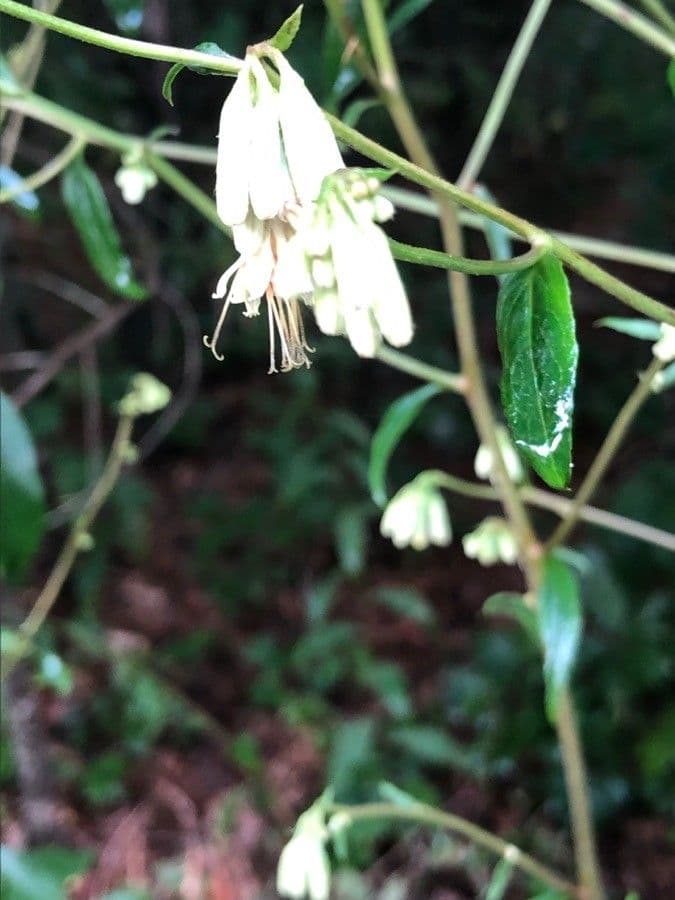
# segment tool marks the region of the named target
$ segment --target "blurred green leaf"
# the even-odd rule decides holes
[[[546,690],[546,709],[549,720],[554,722],[557,714],[557,705],[560,691],[568,685],[581,640],[582,616],[577,581],[569,567],[558,559],[550,556],[544,560],[542,583],[539,591],[537,608],[540,640],[544,649],[544,675]]]
[[[655,341],[659,339],[661,335],[661,327],[660,323],[648,319],[624,317],[612,317],[603,317],[595,323],[597,326],[606,327],[618,332],[643,340],[651,341]]]
[[[353,101],[347,105],[342,115],[342,119],[345,124],[353,128],[356,128],[360,119],[364,113],[371,109],[381,105],[381,101],[374,98],[361,98]]]
[[[297,8],[283,23],[272,38],[270,38],[267,42],[282,52],[286,52],[290,48],[300,28],[302,19],[303,3],[297,7]]]
[[[94,806],[108,806],[120,802],[125,796],[124,776],[129,762],[122,753],[111,751],[102,754],[89,762],[82,773],[80,782],[82,791],[88,802]]]
[[[91,853],[60,847],[43,847],[35,850],[19,852],[3,845],[0,849],[0,886],[3,900],[63,900],[67,896],[66,883],[68,878],[86,871],[91,861]]]
[[[525,603],[523,595],[510,592],[500,592],[488,597],[483,606],[483,613],[489,615],[502,615],[513,619],[520,623],[527,634],[538,644],[539,638],[539,631],[536,612]]]
[[[59,655],[53,652],[47,652],[41,656],[36,674],[36,681],[42,686],[50,688],[61,695],[66,696],[72,692],[74,681],[72,669],[63,660]]]
[[[511,274],[501,283],[497,307],[497,335],[503,365],[501,384],[502,405],[515,443],[542,479],[552,488],[567,487],[571,471],[572,422],[578,351],[575,334],[575,326],[568,282],[561,263],[549,253],[528,269]]]
[[[406,677],[401,667],[395,663],[367,659],[361,666],[358,677],[359,682],[368,687],[376,693],[391,716],[398,719],[409,718],[413,713],[413,705],[408,689]]]
[[[354,577],[362,573],[365,563],[368,536],[367,527],[368,510],[364,508],[363,504],[357,504],[346,508],[339,513],[335,523],[335,536],[337,553],[341,569],[346,575]]]
[[[142,888],[127,887],[129,888],[121,888],[105,894],[100,900],[152,900],[152,895]]]
[[[429,384],[405,394],[392,403],[386,411],[372,439],[368,477],[372,498],[377,505],[384,506],[387,500],[386,479],[387,468],[391,456],[403,435],[410,427],[428,401],[443,390],[440,386]]]
[[[44,528],[44,489],[37,465],[36,451],[29,431],[25,424],[21,414],[6,395],[0,392],[0,533],[2,537],[0,544],[0,575],[13,584],[21,581],[40,544]]]
[[[86,164],[83,158],[79,157],[70,164],[63,174],[61,184],[63,201],[80,237],[84,250],[93,268],[111,290],[128,299],[139,300],[147,298],[147,291],[134,277],[130,259],[122,252],[121,241],[102,187],[96,175]]]
[[[425,596],[413,588],[399,587],[388,587],[384,586],[373,591],[372,596],[375,601],[385,606],[394,613],[409,619],[421,625],[432,625],[436,619],[435,611]]]
[[[433,0],[402,0],[390,16],[388,20],[388,30],[391,36],[404,27],[429,6]]]
[[[365,717],[342,722],[334,729],[331,748],[327,766],[327,783],[334,790],[336,797],[340,798],[358,783],[360,778],[371,765],[375,756],[375,724],[373,718]]]
[[[200,75],[225,75],[226,73],[218,72],[202,66],[188,65],[177,63],[170,68],[165,77],[162,87],[162,95],[173,107],[173,84],[177,76],[186,68]],[[200,52],[221,58],[235,59],[232,55],[223,50],[218,44],[210,41],[206,41],[196,45],[193,49]]]
[[[511,881],[514,870],[514,864],[505,857],[498,862],[493,871],[490,882],[485,893],[485,900],[502,900]]]
[[[426,764],[438,766],[449,766],[465,771],[467,764],[466,753],[460,745],[445,732],[439,728],[429,725],[402,725],[394,727],[387,736],[392,744],[408,753],[415,759]]]

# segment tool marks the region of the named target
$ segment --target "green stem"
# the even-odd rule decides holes
[[[540,28],[553,0],[534,0],[511,51],[476,138],[457,181],[458,185],[463,188],[469,187],[476,181],[501,125],[516,85]]]
[[[675,34],[675,18],[660,0],[640,0],[641,3],[645,10],[671,34]]]
[[[330,804],[327,808],[327,814],[340,814],[346,816],[350,824],[354,822],[378,819],[400,820],[413,822],[455,832],[501,857],[511,861],[513,865],[544,883],[573,897],[578,896],[574,885],[552,870],[510,843],[475,824],[456,815],[439,810],[426,804],[411,802],[408,806],[382,802],[352,806],[341,804]]]
[[[179,63],[204,67],[228,75],[236,75],[241,67],[241,61],[232,57],[219,57],[194,50],[184,49],[132,39],[97,30],[41,11],[13,0],[0,0],[0,11],[19,19],[39,25],[50,30],[80,41],[128,55],[170,63]]]
[[[376,358],[390,366],[413,376],[421,380],[434,383],[453,393],[462,394],[466,393],[466,380],[462,375],[453,373],[422,362],[414,358],[386,346],[381,345],[376,354]]]
[[[545,229],[548,235],[564,243],[573,250],[595,257],[667,272],[675,274],[675,256],[665,253],[567,232]],[[437,203],[431,197],[416,191],[392,186],[388,184],[382,188],[382,193],[390,199],[397,207],[437,219],[439,214]],[[460,223],[476,230],[485,230],[483,217],[464,210],[460,212]],[[523,242],[529,242],[527,238],[511,233],[514,239]],[[215,164],[215,151],[212,159]]]
[[[648,19],[629,6],[617,0],[579,0],[583,3],[611,20],[640,39],[662,52],[669,57],[675,57],[675,41]]]
[[[63,149],[41,168],[25,178],[18,184],[0,191],[0,204],[6,203],[22,193],[36,190],[60,174],[68,165],[82,150],[87,143],[79,136],[73,136]]]
[[[648,525],[586,504],[579,508],[579,518],[588,523],[616,533],[631,537],[675,553],[675,534]],[[491,486],[469,481],[439,470],[431,470],[429,473],[437,485],[459,495],[474,499],[495,502],[499,502],[499,496],[496,490]],[[568,516],[574,505],[574,500],[528,485],[520,488],[520,495],[525,503],[552,512],[562,519]]]
[[[406,244],[390,239],[389,244],[394,258],[400,261],[413,263],[476,275],[499,275],[522,270],[530,267],[547,252],[548,243],[540,242],[533,246],[525,254],[508,260],[482,260],[453,256],[446,253]]]
[[[654,378],[663,366],[663,362],[656,357],[642,376],[619,412],[604,440],[602,445],[576,494],[570,511],[553,533],[547,543],[549,549],[558,545],[566,539],[574,527],[579,517],[580,510],[589,500],[597,488],[641,407],[651,393]]]

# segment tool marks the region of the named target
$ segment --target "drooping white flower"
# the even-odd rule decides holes
[[[312,289],[303,249],[294,239],[295,232],[288,223],[278,219],[263,222],[250,215],[244,224],[233,228],[234,243],[241,255],[219,279],[213,298],[225,300],[212,337],[204,337],[204,343],[218,360],[225,358],[216,348],[230,305],[243,304],[243,316],[250,317],[259,315],[262,298],[266,302],[269,327],[270,373],[276,372],[276,353],[278,344],[281,372],[310,365],[308,353],[313,351],[306,341],[300,305],[301,299]]]
[[[124,201],[131,205],[136,205],[142,202],[147,191],[155,187],[157,183],[157,175],[144,159],[144,145],[140,142],[122,156],[122,164],[115,174],[115,182],[122,194]]]
[[[675,360],[675,327],[664,323],[661,326],[661,335],[658,341],[653,345],[652,349],[653,355],[665,364],[669,363]]]
[[[462,540],[463,548],[467,557],[475,559],[483,566],[491,566],[500,562],[511,565],[516,562],[518,555],[518,549],[516,541],[508,524],[504,519],[497,517],[488,517],[472,532],[464,536]]]
[[[506,429],[502,426],[497,426],[495,435],[509,476],[514,483],[519,484],[524,480],[525,474],[519,454],[513,445]],[[494,461],[492,449],[483,443],[478,448],[474,462],[474,470],[477,476],[484,480],[491,480],[494,476]]]
[[[258,219],[265,220],[281,216],[286,205],[311,202],[318,194],[323,178],[344,165],[330,127],[299,75],[294,71],[279,51],[263,44],[249,50],[233,87],[223,105],[220,118],[216,172],[216,204],[221,220],[231,226],[242,224],[251,211]],[[273,85],[260,57],[266,57],[272,60],[279,72],[279,88]]]
[[[446,504],[440,492],[426,479],[420,476],[398,491],[386,507],[380,525],[380,531],[383,536],[390,538],[396,547],[400,549],[407,546],[419,551],[426,549],[429,545],[446,546],[452,541],[452,530]]]
[[[346,334],[356,352],[362,357],[374,357],[383,337],[396,347],[410,343],[413,335],[413,323],[407,296],[384,233],[377,224],[394,213],[391,204],[376,194],[380,182],[359,170],[346,170],[325,179],[310,223],[302,231],[304,238],[314,290],[313,304],[317,323],[323,332],[329,334]]]
[[[330,890],[331,874],[330,861],[324,844],[328,836],[321,799],[299,817],[293,835],[281,852],[277,867],[276,883],[277,891],[281,896],[301,900],[305,898],[312,900],[328,900]]]

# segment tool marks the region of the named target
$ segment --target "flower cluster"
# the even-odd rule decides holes
[[[277,372],[277,347],[281,372],[311,364],[302,319],[302,304],[312,307],[320,329],[327,334],[346,334],[359,355],[374,357],[382,337],[398,347],[411,341],[413,328],[407,298],[385,236],[377,224],[390,218],[394,207],[377,193],[381,181],[367,172],[346,169],[330,126],[301,79],[278,50],[265,44],[250,48],[221,113],[216,174],[216,202],[219,216],[231,230],[239,257],[220,279],[212,298],[224,301],[213,336],[203,341],[220,360],[217,344],[229,306],[240,304],[245,317],[256,316],[265,300],[270,332],[270,372]]]
[[[399,490],[386,507],[380,525],[380,532],[385,537],[389,537],[398,549],[408,546],[419,551],[426,549],[429,545],[446,546],[452,541],[452,532],[450,520],[445,502],[441,493],[424,473]]]

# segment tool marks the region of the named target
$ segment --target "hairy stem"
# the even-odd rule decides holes
[[[651,393],[654,378],[663,366],[662,360],[655,358],[642,376],[617,415],[581,485],[576,493],[571,509],[547,542],[547,547],[552,548],[563,542],[571,532],[580,516],[580,510],[593,495],[641,407]]]
[[[408,821],[443,829],[460,834],[473,842],[510,861],[516,867],[546,884],[571,896],[577,896],[576,886],[510,843],[477,825],[458,816],[421,803],[412,802],[407,805],[382,802],[352,806],[340,804],[330,804],[327,808],[328,814],[337,813],[345,815],[349,823],[377,819],[390,819]]]
[[[476,138],[457,180],[458,187],[468,188],[476,181],[500,127],[521,73],[543,21],[550,7],[552,0],[534,0],[511,51]]]

